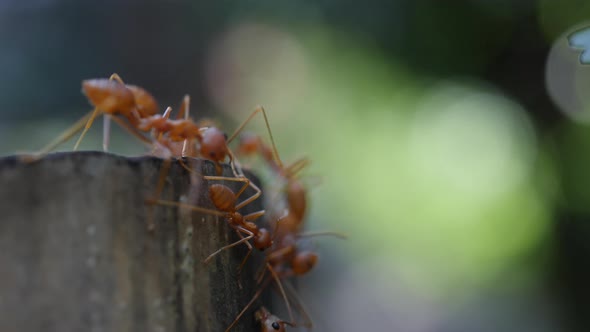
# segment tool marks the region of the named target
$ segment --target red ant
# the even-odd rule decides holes
[[[268,122],[265,110],[259,106],[228,140],[228,144],[236,137],[238,132],[253,118],[256,113],[261,113],[264,118],[267,130],[271,139],[271,146],[266,145],[260,136],[250,135],[241,135],[240,142],[237,151],[238,154],[247,155],[251,155],[256,153],[260,154],[265,162],[286,182],[285,189],[287,205],[288,205],[287,214],[281,217],[281,233],[297,232],[301,229],[307,209],[307,191],[301,180],[296,175],[309,164],[309,160],[306,158],[299,159],[288,166],[284,166],[278,154]]]
[[[118,74],[114,73],[109,79],[96,79],[84,80],[82,83],[82,89],[84,93],[95,108],[85,126],[83,131],[74,147],[74,151],[77,149],[82,139],[91,126],[95,118],[101,113],[109,115],[114,115],[120,114],[127,119],[133,128],[136,128],[140,119],[154,115],[158,112],[159,107],[156,101],[152,95],[141,87],[125,84]],[[110,116],[105,117],[105,129],[103,139],[103,148],[106,152],[108,148],[109,127]]]
[[[227,332],[238,322],[241,317],[258,298],[269,283],[274,281],[285,303],[289,316],[291,322],[294,322],[293,314],[290,303],[289,297],[293,300],[298,310],[305,320],[304,326],[308,328],[312,328],[312,321],[305,307],[293,288],[289,283],[283,283],[282,280],[292,277],[303,276],[313,269],[317,263],[319,256],[315,252],[307,250],[301,250],[296,243],[299,238],[324,235],[330,235],[345,239],[345,235],[334,232],[317,232],[313,233],[290,233],[285,235],[278,239],[273,240],[273,244],[272,251],[268,252],[263,267],[264,268],[257,279],[260,286],[250,301],[236,317],[226,330]],[[267,271],[271,275],[265,279]],[[288,323],[292,326],[296,326],[296,323]],[[290,296],[286,295],[288,291]]]
[[[272,245],[272,240],[269,231],[264,228],[259,228],[253,221],[264,215],[265,211],[263,210],[244,215],[237,211],[256,200],[261,194],[261,190],[253,183],[245,177],[234,178],[221,176],[202,176],[206,180],[222,180],[240,182],[244,184],[236,194],[230,188],[225,185],[219,184],[211,184],[209,187],[209,195],[213,205],[218,209],[215,210],[183,203],[171,201],[157,200],[149,200],[150,203],[185,208],[195,211],[225,218],[228,222],[229,226],[234,229],[241,239],[223,247],[208,256],[204,261],[206,263],[222,251],[243,243],[248,247],[248,253],[237,270],[240,271],[251,254],[253,247],[248,241],[252,240],[254,247],[260,250],[264,250]],[[241,196],[248,186],[252,186],[256,190],[255,194],[237,204],[237,199]]]
[[[170,119],[171,109],[167,109],[163,115],[153,115],[139,120],[138,129],[145,131],[151,131],[155,142],[155,151],[161,147],[165,148],[157,154],[164,154],[166,161],[162,169],[154,197],[158,197],[164,185],[165,176],[170,166],[170,156],[183,157],[188,156],[201,157],[214,161],[217,174],[221,174],[221,164],[228,155],[233,174],[236,178],[216,177],[204,177],[209,180],[227,180],[245,182],[244,186],[232,201],[235,201],[243,192],[247,186],[253,187],[257,192],[254,196],[232,209],[231,204],[227,206],[217,206],[220,201],[231,196],[225,192],[231,192],[226,186],[214,185],[210,186],[212,200],[219,210],[230,214],[235,213],[242,207],[260,196],[260,190],[246,178],[238,167],[232,153],[227,146],[227,137],[222,131],[215,127],[201,127],[211,122],[206,120],[196,123],[188,117],[189,111],[190,97],[186,95],[183,100],[177,120]],[[242,233],[249,235],[244,242],[251,248],[247,240],[253,237],[253,242],[261,241],[262,234],[267,234],[266,229],[257,229],[252,227],[253,223],[242,224],[238,215],[228,216],[228,220],[236,220],[232,224],[239,226],[236,230],[241,237]],[[192,172],[183,162],[179,160],[184,168]],[[148,229],[153,229],[153,223],[149,223]],[[250,226],[249,233],[245,233],[243,229],[249,230],[246,226]],[[217,193],[223,193],[222,196],[216,196]],[[182,141],[182,149],[179,148]]]
[[[35,154],[31,159],[36,160],[48,153],[83,129],[82,133],[74,146],[74,150],[76,150],[95,119],[100,114],[106,114],[103,138],[103,149],[106,151],[108,147],[110,124],[110,119],[112,119],[128,131],[147,145],[151,145],[152,142],[136,131],[135,127],[139,119],[156,114],[158,110],[158,104],[152,95],[141,87],[130,85],[125,85],[119,75],[115,73],[107,79],[102,78],[85,80],[82,83],[82,91],[87,97],[90,103],[94,106],[94,110],[88,113],[46,146]],[[116,117],[110,115],[121,115],[127,119],[127,123]]]
[[[302,228],[307,210],[307,190],[301,180],[297,177],[297,173],[309,164],[309,160],[305,158],[299,160],[286,168],[280,163],[273,162],[273,159],[268,159],[268,152],[270,148],[264,144],[260,138],[257,138],[257,150],[276,172],[280,178],[282,178],[285,183],[284,191],[286,195],[287,213],[280,217],[281,222],[280,233],[293,233],[297,232]],[[242,153],[245,150],[241,149]]]
[[[199,156],[211,160],[215,163],[217,174],[221,174],[221,164],[228,156],[233,173],[236,178],[245,178],[233,154],[227,145],[257,113],[261,112],[265,120],[276,158],[278,164],[282,166],[275,148],[274,140],[270,129],[265,111],[262,107],[257,107],[245,121],[240,125],[229,139],[223,132],[215,127],[201,127],[188,117],[190,99],[188,95],[184,97],[179,116],[185,119],[170,120],[171,109],[167,109],[163,115],[156,114],[139,120],[138,129],[145,131],[152,130],[152,136],[158,141],[156,147],[164,147],[165,157],[168,161],[171,156],[179,156],[179,141],[183,142],[181,157],[186,156],[189,151],[193,157]],[[170,160],[162,169],[155,196],[158,197],[163,187],[166,172],[170,166]],[[304,205],[300,208],[305,210],[305,197],[299,199],[299,206]],[[183,164],[184,169],[191,170]],[[253,186],[254,190],[261,191]],[[194,148],[198,142],[198,148]]]
[[[261,327],[261,332],[270,332],[275,331],[282,332],[286,332],[285,325],[294,326],[289,322],[284,321],[273,315],[263,306],[255,312],[255,320],[260,323]]]
[[[201,123],[196,123],[188,117],[188,109],[190,101],[190,97],[186,95],[181,106],[181,111],[178,115],[184,115],[184,119],[170,119],[170,110],[168,110],[162,115],[156,114],[139,120],[138,129],[145,131],[151,130],[153,135],[162,145],[170,148],[175,156],[185,157],[186,156],[199,156],[211,160],[215,163],[218,174],[220,173],[221,169],[220,163],[224,161],[229,155],[230,163],[233,157],[226,144],[227,136],[221,130],[216,127],[203,127]],[[183,142],[182,150],[179,156],[176,146],[179,142]],[[195,143],[199,143],[198,149],[193,148]]]
[[[243,179],[239,181],[244,182],[245,177],[240,171],[236,170],[233,156],[226,143],[227,136],[222,131],[215,127],[205,127],[201,125],[211,123],[207,120],[196,123],[189,117],[190,96],[185,95],[183,99],[177,119],[170,119],[171,108],[167,109],[163,115],[156,114],[139,120],[138,129],[144,131],[151,131],[154,142],[152,153],[164,158],[166,162],[161,170],[154,197],[159,197],[160,193],[163,188],[166,175],[171,164],[171,157],[202,157],[214,162],[217,174],[221,174],[222,170],[221,164],[228,155],[234,176]],[[246,186],[251,186],[258,192],[252,200],[260,196],[260,190],[248,181]],[[179,158],[180,164],[191,173],[193,171]],[[150,221],[147,229],[151,230],[155,227]],[[242,193],[245,187],[238,195]]]

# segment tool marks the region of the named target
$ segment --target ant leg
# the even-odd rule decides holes
[[[265,214],[265,210],[259,210],[261,211],[254,212],[244,216],[243,217],[245,221],[253,221],[259,218]]]
[[[274,157],[277,164],[280,168],[284,167],[280,159],[272,133],[265,110],[262,106],[257,106],[253,112],[249,115],[247,119],[243,121],[241,125],[237,128],[227,141],[227,145],[242,131],[246,124],[250,122],[257,113],[262,113],[272,146]]]
[[[176,119],[185,119],[185,120],[189,118],[190,106],[190,95],[186,94],[185,94],[181,103],[178,114],[177,113]]]
[[[291,322],[295,322],[293,315],[291,307],[281,282],[280,279],[270,264],[267,261],[266,265],[269,270],[279,289],[282,297],[285,302],[289,315],[289,318]]]
[[[216,161],[214,161],[215,171],[216,169],[216,173],[219,177],[223,173],[223,169],[220,163]]]
[[[305,237],[326,236],[333,236],[340,239],[347,239],[348,237],[347,235],[339,232],[329,231],[318,231],[320,232],[315,232],[301,233],[296,235],[296,237],[300,238]]]
[[[44,147],[36,152],[35,151],[36,158],[42,157],[57,147],[64,142],[68,140],[81,130],[92,114],[93,114],[92,111],[85,115],[81,118],[69,128],[63,132],[56,138]]]
[[[284,247],[280,249],[276,250],[268,255],[265,260],[265,265],[269,263],[274,257],[280,257],[287,253],[293,249],[292,247],[288,246],[289,247]],[[261,277],[258,279],[261,280]]]
[[[188,94],[184,96],[183,101],[181,105],[179,114],[178,114],[177,118],[181,118],[182,117],[186,120],[190,119],[189,118],[190,106],[190,97]],[[187,139],[186,138],[183,142],[182,152],[181,156],[184,157],[186,156],[186,152],[188,147],[189,140]]]
[[[120,118],[115,116],[108,116],[117,124],[122,128],[135,137],[143,143],[148,147],[151,148],[155,142],[147,138],[126,122]]]
[[[172,159],[164,159],[162,168],[161,168],[159,177],[155,193],[154,194],[154,198],[157,199],[160,197],[162,191],[165,184],[165,180],[170,168],[172,163]]]
[[[191,173],[196,172],[187,165],[185,163],[182,159],[181,157],[179,160],[178,158],[178,161],[182,168],[183,167],[187,172]]]
[[[212,258],[224,250],[231,248],[238,245],[242,243],[247,243],[250,249],[251,250],[252,250],[251,246],[247,241],[254,237],[254,233],[240,227],[239,230],[249,235],[245,237],[243,237],[237,241],[223,247],[211,254],[204,260],[204,263],[208,263]]]
[[[104,117],[103,115],[103,150],[104,152],[108,152],[108,148],[110,140],[111,116],[107,114],[106,113]]]
[[[211,215],[221,217],[225,217],[226,213],[219,211],[201,207],[189,204],[172,201],[156,199],[146,199],[146,203],[151,204],[155,204],[173,207],[184,208],[197,212]]]
[[[294,304],[297,308],[297,309],[303,317],[305,321],[306,322],[302,325],[310,330],[313,326],[312,317],[308,314],[308,310],[306,310],[306,307],[301,299],[291,284],[292,283],[286,282],[285,285],[287,290],[290,294],[291,298],[294,300]]]
[[[161,140],[164,135],[164,132],[161,132],[159,131],[154,128],[153,127],[151,131],[152,137],[154,137],[157,141]],[[167,107],[162,116],[162,118],[168,120],[171,114],[172,110],[172,108],[171,107]]]
[[[256,192],[256,193],[243,201],[236,205],[236,210],[238,210],[254,201],[255,200],[260,196],[262,192],[260,188],[250,180],[244,177],[244,179],[248,180],[248,185],[253,188]],[[238,194],[237,197],[239,197],[243,192],[243,191],[247,188],[243,187]]]
[[[96,117],[100,112],[99,108],[95,108],[91,114],[91,115],[86,124],[79,138],[76,142],[74,146],[73,151],[76,151],[83,138],[87,132],[90,128]]]
[[[245,242],[245,243],[248,247],[248,252],[247,254],[242,261],[238,268],[238,273],[237,271],[238,276],[240,276],[242,270],[245,265],[246,262],[251,255],[253,249],[252,245],[248,242]],[[244,238],[240,231],[236,230],[236,232],[242,240]]]
[[[236,324],[239,320],[244,314],[260,296],[262,292],[266,287],[271,280],[267,278],[267,280],[256,292],[252,298],[246,305],[242,310],[236,317],[232,323],[228,327],[225,331],[225,332],[229,332]]]
[[[118,124],[118,125],[150,148],[152,147],[153,141],[147,138],[138,131],[133,127],[118,117],[114,116],[110,114],[105,114],[103,118],[104,120],[103,124],[102,141],[102,148],[104,152],[107,152],[111,135],[111,121],[113,121]]]
[[[249,185],[257,192],[255,194],[243,201],[236,205],[235,209],[238,210],[245,206],[249,204],[260,196],[262,192],[252,181],[245,177],[234,178],[221,176],[204,176],[204,179],[209,180],[231,181],[244,183],[240,190],[236,194],[236,198],[240,197],[243,192],[244,192]]]
[[[110,125],[111,117],[106,115],[103,119],[103,151],[106,152],[108,151],[108,147],[110,139]],[[113,73],[109,78],[109,80],[115,80],[124,85],[124,83],[120,76],[116,73]]]
[[[99,112],[99,108],[95,108],[83,131],[81,135],[74,146],[73,151],[77,150],[83,138],[87,132],[90,128],[92,124]],[[114,73],[109,77],[109,80],[115,80],[122,84],[124,84],[123,80],[122,80],[118,74]],[[108,128],[107,122],[111,120],[105,120],[105,126],[107,126]],[[103,145],[104,143],[104,136],[103,138]],[[104,144],[103,147],[104,149]]]
[[[239,163],[235,157],[235,156],[229,147],[228,148],[226,143],[227,152],[230,160],[229,161],[230,166],[234,177],[246,177],[243,173],[241,165]]]
[[[109,80],[115,80],[122,84],[125,84],[121,78],[117,73],[113,73],[109,78]]]
[[[177,159],[177,160],[181,166],[182,167],[188,172],[191,173],[193,173],[202,177],[202,174],[198,172],[190,167],[184,162],[182,158]]]
[[[156,187],[156,189],[153,195],[153,200],[156,201],[158,200],[164,187],[166,178],[172,163],[171,159],[164,159],[163,164],[161,168]],[[153,219],[153,204],[148,204],[150,205],[150,209],[147,223],[147,227],[148,231],[152,232],[155,228],[155,223]]]
[[[266,263],[264,263],[259,269],[256,274],[257,275],[256,280],[256,284],[261,284],[263,280],[266,275],[267,269]]]
[[[309,165],[311,161],[306,157],[299,159],[294,162],[285,168],[285,171],[286,177],[292,177]]]
[[[172,109],[169,105],[165,110],[162,116],[162,118],[169,119],[172,111]]]
[[[235,156],[229,147],[228,148],[226,144],[228,155],[230,159],[229,163],[233,174],[235,178],[246,178],[246,177],[243,172],[241,164],[240,164]],[[250,185],[254,190],[259,191],[261,190],[254,184],[252,182]]]

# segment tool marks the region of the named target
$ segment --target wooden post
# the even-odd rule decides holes
[[[0,158],[0,331],[224,331],[255,292],[254,272],[258,266],[251,260],[238,279],[237,269],[246,252],[246,247],[241,245],[222,252],[208,264],[203,263],[204,258],[219,248],[237,239],[224,219],[190,212],[185,209],[160,206],[151,207],[144,202],[154,194],[162,160],[150,157],[128,158],[96,152],[54,154],[34,163],[22,163],[15,157]],[[195,173],[191,174],[173,162],[161,199],[180,201],[208,206],[208,188]],[[232,331],[256,331],[252,314],[247,314]],[[200,161],[194,169],[204,175],[214,175],[214,165],[207,161]],[[253,211],[261,209],[262,199],[258,199],[244,210]],[[156,225],[154,233],[147,232],[147,223],[151,215]],[[232,188],[238,188],[240,183],[226,182]],[[253,194],[249,189],[243,197]],[[231,175],[227,167],[223,174]]]

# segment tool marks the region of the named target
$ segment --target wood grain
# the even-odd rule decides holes
[[[206,265],[202,261],[212,252],[236,239],[223,219],[169,207],[146,205],[145,199],[153,196],[162,160],[150,157],[128,158],[97,152],[52,154],[37,162],[23,163],[16,157],[0,158],[0,331],[223,331],[248,301],[255,290],[253,273],[258,267],[251,260],[238,279],[237,267],[246,253],[245,245],[225,251]],[[175,162],[171,168],[161,198],[209,206],[207,186],[196,173],[190,173]],[[206,161],[193,161],[191,166],[201,174],[214,175],[214,165]],[[246,315],[233,331],[256,331],[252,315]],[[147,232],[147,222],[151,216],[157,227],[153,233]],[[261,209],[260,199],[243,210],[252,211]],[[239,183],[225,182],[235,189]],[[249,188],[244,197],[252,194]],[[223,174],[231,174],[227,167]]]

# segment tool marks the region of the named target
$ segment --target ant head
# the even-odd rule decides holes
[[[148,116],[153,115],[158,113],[159,108],[158,104],[153,96],[143,88],[133,85],[125,85],[132,93],[134,97],[135,101],[135,105],[138,112],[141,118],[144,118]]]
[[[260,323],[262,328],[261,331],[264,332],[275,332],[273,331],[286,332],[285,325],[292,325],[288,323],[281,320],[277,317],[271,314],[265,307],[261,307],[255,314],[255,319]]]
[[[259,228],[257,235],[254,238],[253,242],[255,247],[260,250],[264,250],[268,248],[272,245],[272,241],[270,233],[267,229],[263,228]]]
[[[216,162],[223,162],[228,154],[228,151],[226,143],[227,139],[227,135],[217,128],[215,127],[209,127],[202,133],[201,148],[200,148],[202,157],[212,160]]]
[[[292,271],[297,275],[302,275],[310,271],[316,264],[319,256],[315,253],[310,251],[305,251],[296,254],[291,263]]]

